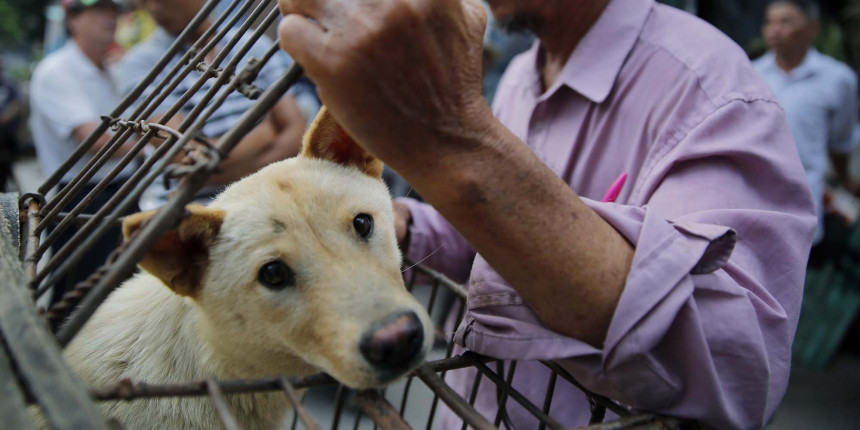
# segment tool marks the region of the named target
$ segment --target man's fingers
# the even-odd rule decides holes
[[[303,16],[295,14],[289,14],[284,17],[279,26],[279,39],[280,47],[288,53],[293,59],[304,67],[306,71],[312,70],[317,63],[318,59],[326,32],[320,25]]]
[[[475,27],[482,30],[482,35],[488,24],[488,19],[487,12],[480,1],[476,0],[467,0],[462,3],[467,15],[471,20]]]

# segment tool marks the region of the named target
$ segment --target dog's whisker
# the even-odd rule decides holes
[[[440,246],[422,259],[410,266],[401,270],[401,273],[404,273],[409,270],[419,265],[431,257],[440,250],[441,250],[443,246]]]

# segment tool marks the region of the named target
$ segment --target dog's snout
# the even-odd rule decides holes
[[[414,312],[410,311],[393,315],[378,323],[364,334],[360,343],[360,350],[366,359],[375,366],[388,369],[393,369],[405,367],[411,364],[422,349],[424,341],[424,327]]]

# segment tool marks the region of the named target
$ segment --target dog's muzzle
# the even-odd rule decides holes
[[[360,344],[360,350],[365,359],[380,371],[395,373],[400,370],[405,370],[418,360],[423,359],[424,327],[415,312],[409,311],[392,315],[377,323],[363,335]]]

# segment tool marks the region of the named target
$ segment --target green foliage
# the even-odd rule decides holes
[[[7,43],[19,39],[23,33],[23,30],[20,25],[17,11],[10,5],[8,0],[0,0],[0,43]]]
[[[45,20],[44,15],[45,8],[50,2],[50,0],[0,0],[0,45],[40,40],[44,31]]]
[[[843,30],[835,20],[831,19],[823,19],[821,25],[821,30],[818,36],[814,42],[815,47],[821,52],[843,62],[846,62],[846,56],[845,47],[843,41]]]

